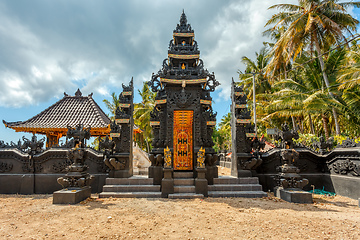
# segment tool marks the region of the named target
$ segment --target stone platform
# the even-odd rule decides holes
[[[64,189],[57,191],[53,193],[53,204],[76,204],[86,199],[91,196],[91,187],[85,187],[81,188],[72,188]]]
[[[98,196],[101,198],[107,198],[111,197],[116,198],[161,198],[160,185],[153,185],[153,179],[146,176],[133,176],[129,178],[107,178],[106,183],[103,187],[103,192]]]
[[[312,193],[307,192],[300,189],[295,188],[291,188],[283,189],[282,187],[278,187],[274,189],[275,196],[288,202],[298,203],[302,203],[304,204],[309,203],[313,203]]]
[[[187,199],[204,198],[204,194],[197,194],[196,192],[195,185],[195,181],[193,172],[175,172],[173,173],[174,181],[174,193],[168,195],[169,200],[170,199]]]
[[[106,178],[106,184],[103,188],[103,192],[98,195],[102,198],[110,197],[117,198],[162,198],[161,185],[153,185],[153,179],[142,176],[134,176],[129,178]],[[263,191],[261,186],[257,177],[252,177],[238,178],[230,176],[221,176],[218,178],[214,178],[214,185],[208,185],[207,188],[208,197],[233,197],[256,198],[266,197],[268,195]],[[174,172],[173,179],[172,178],[174,191],[166,196],[170,199],[185,199],[204,198],[205,194],[200,194],[196,192],[196,180],[193,175],[193,172]]]
[[[236,197],[253,198],[257,198],[266,197],[268,194],[262,191],[262,187],[259,183],[258,177],[251,177],[239,178],[228,176],[219,176],[219,178],[214,178],[214,185],[208,185],[208,197]]]

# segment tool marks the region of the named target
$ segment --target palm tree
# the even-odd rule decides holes
[[[134,123],[138,126],[143,130],[144,138],[146,142],[148,152],[150,151],[150,147],[149,142],[151,142],[152,136],[152,128],[150,125],[150,115],[151,111],[153,111],[155,104],[155,98],[156,94],[151,91],[148,85],[149,84],[144,83],[142,89],[137,91],[142,98],[142,102],[134,104]]]
[[[269,61],[268,54],[268,50],[265,46],[259,50],[261,51],[255,53],[255,59],[254,61],[249,58],[245,56],[242,57],[242,61],[246,67],[245,73],[239,71],[240,84],[244,86],[244,90],[248,97],[248,104],[252,110],[253,96],[253,77],[252,73],[256,73],[255,76],[255,93],[257,106],[259,106],[257,109],[257,117],[258,115],[260,120],[263,114],[263,109],[268,103],[267,99],[267,95],[272,92],[272,87],[270,83],[265,76],[266,68]]]
[[[274,56],[271,63],[278,61],[284,49],[288,54],[287,60],[289,63],[292,58],[293,62],[307,46],[312,53],[314,47],[317,54],[321,68],[322,76],[330,96],[335,99],[334,95],[330,89],[330,84],[324,66],[323,54],[333,45],[340,42],[345,39],[344,31],[351,32],[356,30],[356,25],[360,22],[346,12],[346,7],[351,6],[360,7],[360,2],[349,2],[341,3],[337,0],[299,0],[299,4],[279,4],[271,6],[269,9],[277,8],[283,11],[273,15],[266,25],[275,24],[274,30],[282,25],[287,29],[274,46]],[[332,108],[336,129],[336,134],[340,135],[340,130],[336,109]]]
[[[309,126],[313,135],[314,133],[314,128],[312,118],[313,115],[320,113],[320,114],[325,135],[328,139],[330,132],[328,126],[328,115],[333,108],[340,110],[344,109],[344,105],[339,101],[334,100],[327,92],[322,80],[321,68],[318,60],[309,62],[310,56],[303,55],[297,59],[293,66],[298,67],[293,79],[289,78],[280,81],[273,86],[278,89],[273,95],[272,103],[267,110],[270,113],[267,117],[273,116],[275,114],[286,116],[292,114],[296,116],[301,116],[309,121]],[[330,83],[335,82],[337,73],[343,64],[345,53],[344,49],[340,49],[330,53],[325,63],[326,74],[329,76]],[[342,94],[338,93],[339,97]]]
[[[285,79],[287,78],[287,71],[291,66],[291,65],[287,60],[288,52],[287,54],[286,48],[282,47],[283,48],[274,48],[275,45],[279,40],[286,30],[285,26],[280,26],[282,27],[272,28],[267,30],[263,32],[263,36],[268,36],[276,43],[268,42],[263,43],[268,46],[272,49],[269,53],[269,58],[273,59],[269,63],[266,70],[266,74],[267,76],[271,76],[270,80],[273,80],[273,75],[278,75],[280,80],[282,73]],[[281,49],[283,50],[279,53],[277,53],[273,50],[277,50]]]
[[[340,72],[339,75],[338,81],[341,85],[340,84],[339,89],[349,89],[358,86],[360,83],[360,47],[355,40],[347,52],[347,63]]]
[[[119,105],[120,104],[119,99],[115,93],[114,91],[111,95],[111,97],[112,101],[110,102],[109,100],[105,99],[103,101],[110,112],[109,116],[111,120],[114,120],[115,116],[115,112]]]

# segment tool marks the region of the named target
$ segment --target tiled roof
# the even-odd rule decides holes
[[[74,96],[70,96],[65,93],[63,98],[40,113],[26,121],[12,122],[7,122],[3,120],[3,123],[10,128],[49,128],[54,129],[58,128],[60,129],[67,128],[67,126],[74,127],[79,124],[83,124],[84,127],[99,128],[107,128],[110,123],[109,117],[107,116],[93,99],[91,94],[87,96],[82,96],[81,92],[78,90]]]

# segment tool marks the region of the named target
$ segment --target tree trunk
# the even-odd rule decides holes
[[[334,99],[336,98],[332,92],[331,93],[330,86],[327,75],[325,71],[325,67],[323,59],[321,55],[321,52],[320,47],[317,41],[316,42],[317,38],[315,41],[315,46],[318,54],[318,58],[320,63],[321,69],[325,84],[328,90],[330,96]],[[340,135],[340,126],[339,126],[337,113],[334,107],[332,107],[332,109],[334,120],[336,132],[336,135]]]
[[[328,123],[327,125],[328,120],[324,113],[321,114],[322,118],[323,124],[325,134],[325,138],[328,139],[329,139],[329,132]]]
[[[296,124],[295,119],[292,114],[291,117],[292,121],[293,129],[296,129]]]
[[[311,114],[308,114],[309,118],[309,122],[311,130],[311,132],[314,136],[315,134],[313,122],[311,116]]]
[[[305,133],[304,132],[303,122],[301,117],[298,117],[297,120],[298,120],[298,124],[300,129],[299,129],[301,134]]]

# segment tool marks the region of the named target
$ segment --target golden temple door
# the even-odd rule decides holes
[[[174,113],[173,139],[174,159],[174,170],[193,170],[193,111],[189,111],[175,110]]]

